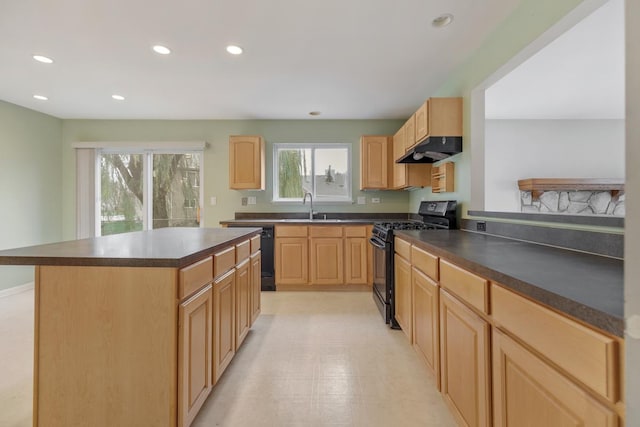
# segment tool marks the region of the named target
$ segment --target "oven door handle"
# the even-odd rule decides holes
[[[385,249],[385,243],[381,241],[378,239],[372,237],[372,238],[369,239],[369,241],[373,246],[381,249]]]

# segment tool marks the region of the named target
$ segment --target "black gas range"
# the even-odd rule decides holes
[[[445,230],[457,228],[456,215],[457,201],[426,201],[421,203],[418,214],[422,217],[422,221],[414,220],[387,222],[379,222],[374,224],[370,241],[374,248],[374,255],[373,260],[374,264],[373,297],[385,321],[393,328],[400,328],[395,319],[394,292],[394,230]]]

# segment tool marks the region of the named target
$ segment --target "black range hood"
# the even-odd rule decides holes
[[[396,163],[433,163],[451,156],[462,152],[462,136],[430,136],[416,145],[403,156],[396,161]]]

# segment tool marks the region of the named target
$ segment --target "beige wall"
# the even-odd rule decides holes
[[[63,125],[63,235],[65,239],[75,239],[75,154],[71,144],[75,142],[102,141],[206,141],[211,145],[205,150],[204,163],[204,225],[208,227],[219,227],[219,221],[232,218],[237,211],[269,212],[278,211],[304,212],[309,208],[300,204],[272,203],[272,148],[274,143],[293,142],[324,143],[352,143],[352,188],[354,201],[359,196],[366,196],[366,205],[348,204],[316,204],[315,209],[319,212],[408,212],[409,193],[405,191],[359,192],[359,139],[362,134],[393,134],[403,123],[398,120],[210,120],[186,121],[148,120],[116,121],[112,120],[64,120]],[[228,189],[228,137],[235,134],[262,135],[267,141],[266,157],[267,179],[266,191],[237,191]],[[247,196],[256,196],[257,204],[253,206],[242,206],[241,199]],[[209,206],[211,196],[217,197],[217,206]],[[380,198],[381,204],[370,203],[372,197]]]
[[[640,99],[640,31],[640,3],[636,0],[626,0],[626,115],[627,119],[626,152],[626,190],[627,196],[626,207],[625,242],[625,259],[632,262],[625,262],[625,315],[627,319],[635,315],[636,322],[640,323],[640,284],[640,264],[636,261],[640,259],[640,167]],[[638,336],[640,324],[636,324],[635,338],[626,335],[626,390],[627,426],[640,426],[640,337]]]
[[[52,242],[61,240],[61,220],[62,204],[61,169],[62,165],[60,144],[62,123],[59,119],[8,103],[0,100],[0,250],[11,248]],[[33,267],[0,266],[0,290],[33,281]]]

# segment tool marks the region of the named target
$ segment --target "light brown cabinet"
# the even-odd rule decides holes
[[[212,362],[212,346],[213,334],[211,329],[212,325],[213,293],[212,295],[212,285],[208,285],[195,295],[179,305],[179,313],[178,388],[178,426],[189,426],[213,388]]]
[[[403,189],[411,187],[424,187],[430,185],[431,164],[423,163],[410,164],[400,163],[395,163],[395,161],[404,155],[406,151],[406,136],[408,132],[406,124],[393,136],[393,156],[394,160],[393,167],[393,189]]]
[[[319,285],[339,285],[344,283],[344,256],[342,231],[342,227],[338,226],[312,226],[310,229],[310,277],[311,283]]]
[[[411,284],[411,264],[397,253],[394,256],[395,273],[394,271],[395,289],[395,318],[410,342],[413,342],[412,323],[412,305],[411,301],[412,297]]]
[[[213,330],[214,328],[214,384],[218,381],[231,361],[235,354],[236,324],[235,311],[236,313],[235,269],[231,269],[225,274],[214,282],[213,289],[214,315]]]
[[[416,123],[415,119],[416,117],[415,112],[405,123],[404,127],[405,129],[404,133],[405,145],[405,152],[411,148],[415,144],[416,140],[415,127]]]
[[[265,146],[264,139],[260,136],[230,136],[229,141],[229,188],[237,190],[265,190]]]
[[[275,243],[275,267],[276,285],[283,285],[289,289],[295,289],[301,286],[307,287],[318,286],[319,289],[324,286],[365,285],[370,284],[373,278],[372,261],[372,251],[368,241],[372,226],[345,226],[323,225],[304,226],[294,225],[277,225],[275,229],[276,238]]]
[[[261,271],[262,261],[261,252],[257,251],[251,255],[250,261],[251,289],[250,301],[251,313],[251,326],[261,313]]]
[[[437,385],[439,385],[439,376],[440,372],[439,361],[440,357],[439,352],[439,289],[438,284],[415,267],[412,267],[412,299],[413,315],[412,319],[413,339],[414,348],[423,359],[434,376]]]
[[[454,170],[455,170],[453,162],[448,162],[437,166],[432,167],[431,174],[431,181],[432,193],[454,192]]]
[[[360,147],[360,189],[363,190],[377,189],[382,190],[390,188],[392,183],[393,163],[393,144],[390,136],[368,136],[361,136]]]
[[[369,234],[366,226],[352,226],[344,228],[345,239],[344,240],[345,253],[344,260],[345,284],[360,284],[365,285],[368,281],[368,253],[370,246],[368,242],[368,238]]]
[[[277,226],[275,229],[275,266],[276,284],[293,285],[300,285],[309,283],[309,274],[308,270],[309,262],[309,254],[308,231],[306,226]]]
[[[440,293],[440,334],[441,392],[452,413],[460,425],[472,427],[487,427],[491,425],[490,343],[490,324],[447,292],[441,288]]]
[[[493,372],[494,426],[499,427],[517,427],[531,424],[534,419],[536,425],[554,427],[578,425],[588,427],[611,427],[618,426],[618,417],[616,413],[599,402],[559,372],[499,330],[494,328],[493,333]]]
[[[246,259],[237,265],[235,274],[236,288],[236,325],[235,350],[237,351],[248,334],[251,324],[251,286],[250,263],[250,259]]]
[[[415,113],[415,141],[418,142],[423,140],[429,133],[429,119],[428,121],[429,113],[429,100],[426,100],[418,109]]]

